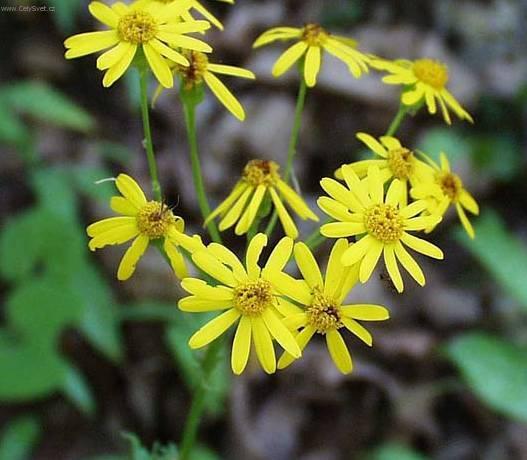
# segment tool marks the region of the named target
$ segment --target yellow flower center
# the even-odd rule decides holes
[[[323,46],[326,41],[328,37],[328,33],[318,24],[310,23],[305,26],[303,30],[302,36],[302,40],[310,46]]]
[[[430,59],[421,59],[415,61],[413,65],[413,72],[418,79],[424,83],[429,85],[434,88],[439,90],[444,88],[449,79],[448,69],[446,65],[438,61]]]
[[[275,184],[277,180],[280,177],[278,172],[279,168],[279,165],[273,161],[263,160],[251,160],[245,167],[242,176],[243,180],[252,186],[256,187],[262,184],[268,186]]]
[[[449,197],[452,201],[456,201],[458,198],[463,186],[462,182],[458,175],[448,172],[442,172],[437,174],[436,179],[437,182],[440,186],[444,194]]]
[[[400,215],[399,210],[394,206],[386,204],[376,204],[369,208],[364,214],[364,224],[369,234],[384,243],[390,243],[398,241],[401,237],[404,231],[403,224],[403,219]]]
[[[158,26],[156,21],[152,15],[143,11],[134,11],[123,16],[119,21],[117,27],[118,34],[123,41],[129,42],[135,44],[142,44],[154,39],[158,31]]]
[[[189,62],[189,66],[187,67],[179,65],[176,66],[176,70],[179,75],[181,75],[184,81],[185,89],[189,90],[198,85],[203,81],[203,76],[207,69],[209,61],[207,56],[203,53],[196,51],[190,51],[184,54]]]
[[[341,328],[343,325],[341,321],[341,315],[338,303],[333,299],[323,294],[322,288],[316,287],[313,290],[313,297],[311,305],[306,309],[307,317],[307,323],[316,328],[317,332],[324,335],[328,331]]]
[[[405,148],[397,148],[399,149],[390,150],[388,153],[388,163],[391,170],[394,176],[399,179],[408,179],[413,170],[414,163],[413,162],[413,152]]]
[[[258,279],[260,280],[248,282],[238,286],[234,290],[234,307],[238,309],[243,315],[250,316],[259,316],[265,309],[271,305],[273,301],[273,297],[271,284],[267,281],[262,279]]]
[[[156,201],[150,201],[140,209],[137,215],[137,225],[139,230],[142,234],[146,235],[151,239],[161,238],[166,236],[170,227],[176,224],[176,218],[170,209],[167,205]]]

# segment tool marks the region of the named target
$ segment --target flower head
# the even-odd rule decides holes
[[[224,312],[198,330],[190,339],[189,344],[191,348],[196,349],[205,346],[220,336],[235,323],[238,322],[232,350],[231,363],[234,374],[241,374],[245,368],[249,357],[252,338],[258,359],[263,369],[268,373],[274,373],[276,369],[276,360],[273,339],[296,358],[300,357],[301,351],[291,332],[284,325],[278,307],[282,301],[272,281],[266,275],[266,270],[281,271],[288,261],[292,252],[293,242],[290,238],[284,237],[273,250],[263,270],[259,265],[259,259],[263,250],[267,243],[267,237],[263,234],[258,234],[251,241],[248,246],[244,264],[228,249],[220,244],[212,243],[205,249],[194,252],[192,258],[197,267],[215,280],[214,286],[197,278],[187,278],[182,281],[182,287],[191,295],[180,300],[179,307],[184,312],[203,312],[223,310]]]
[[[298,42],[289,48],[282,54],[273,67],[273,76],[278,77],[286,72],[300,59],[305,55],[304,70],[304,76],[307,86],[312,87],[316,85],[317,77],[320,70],[323,50],[336,57],[345,63],[355,78],[359,78],[363,73],[368,72],[368,65],[370,58],[356,49],[356,42],[351,39],[331,34],[319,25],[313,23],[305,25],[303,28],[279,27],[271,29],[262,34],[252,46],[256,48],[280,40],[298,39]]]
[[[280,178],[279,167],[275,162],[266,160],[252,160],[245,166],[242,176],[228,197],[208,216],[206,223],[218,216],[223,217],[218,226],[221,232],[236,224],[235,233],[241,235],[247,233],[254,221],[265,198],[269,195],[277,211],[280,220],[287,236],[296,239],[298,235],[298,230],[293,220],[283,204],[282,199],[289,205],[300,218],[318,221],[318,217],[312,212],[302,198],[288,185]]]
[[[403,204],[406,204],[408,193],[408,183],[415,184],[422,178],[432,171],[431,166],[417,158],[413,151],[401,145],[400,141],[394,137],[388,136],[383,136],[378,140],[366,133],[358,133],[357,138],[362,142],[374,153],[383,159],[365,160],[352,163],[349,165],[360,179],[364,178],[367,174],[369,167],[374,165],[379,168],[383,182],[393,178],[400,180],[403,189],[402,192]],[[334,173],[338,179],[343,180],[342,172],[340,168]]]
[[[401,293],[404,287],[397,262],[398,260],[412,277],[421,285],[425,285],[425,277],[419,265],[407,251],[405,245],[418,252],[437,259],[443,259],[443,252],[434,245],[412,235],[411,231],[423,230],[439,222],[442,218],[436,215],[418,216],[427,209],[428,203],[424,200],[416,201],[407,206],[403,204],[402,185],[400,179],[393,179],[385,196],[380,172],[377,166],[370,166],[367,177],[361,181],[350,165],[344,165],[341,169],[346,186],[330,178],[324,178],[321,182],[322,187],[331,197],[320,197],[317,204],[324,212],[337,221],[323,225],[320,230],[322,235],[332,238],[346,237],[363,235],[357,242],[344,251],[341,262],[346,266],[360,264],[359,279],[363,283],[369,279],[382,253],[386,267],[396,289]]]
[[[416,199],[425,200],[428,204],[426,214],[443,216],[451,205],[455,205],[458,216],[466,232],[471,238],[475,238],[475,232],[464,210],[466,210],[475,215],[479,215],[479,206],[470,193],[466,190],[460,177],[452,171],[447,156],[441,151],[440,158],[440,166],[427,156],[425,157],[433,167],[433,173],[412,188],[411,195]],[[426,229],[426,233],[431,231],[435,228],[435,224]]]
[[[203,53],[195,51],[191,51],[184,54],[190,64],[187,66],[175,65],[176,72],[181,78],[185,89],[188,90],[200,85],[204,82],[210,89],[222,104],[237,118],[242,121],[245,119],[245,112],[240,103],[225,85],[216,77],[215,73],[249,79],[255,79],[255,75],[251,71],[235,66],[216,64],[209,62],[208,56]]]
[[[338,369],[343,373],[352,372],[352,359],[341,334],[346,329],[368,345],[372,346],[372,336],[357,320],[377,321],[389,319],[389,312],[385,307],[366,304],[342,305],[358,278],[358,266],[343,266],[341,257],[351,245],[344,239],[339,239],[332,248],[325,275],[323,276],[312,253],[304,243],[296,243],[294,249],[294,257],[304,279],[299,281],[282,272],[267,271],[267,275],[282,295],[290,300],[283,300],[278,308],[285,317],[284,322],[291,330],[297,331],[296,339],[302,351],[316,333],[324,336],[331,357]],[[293,362],[295,357],[285,351],[278,363],[280,370]]]
[[[99,1],[90,2],[89,12],[102,23],[111,28],[108,30],[78,34],[67,39],[64,43],[67,50],[64,56],[69,59],[84,56],[110,48],[97,59],[97,68],[105,71],[103,84],[106,88],[111,85],[123,75],[131,64],[138,51],[142,51],[151,69],[161,85],[168,88],[173,86],[173,76],[169,65],[169,61],[185,66],[189,65],[188,60],[178,51],[173,48],[212,52],[210,45],[184,34],[206,30],[211,26],[207,21],[180,22],[180,17],[189,7],[191,0],[184,0],[174,3],[159,5],[141,2],[127,5],[121,2],[114,3],[111,7]]]
[[[390,75],[384,77],[383,82],[387,84],[406,85],[401,97],[402,103],[407,106],[413,106],[425,102],[429,112],[434,115],[437,111],[437,101],[441,109],[445,122],[450,125],[451,120],[448,108],[454,111],[459,118],[473,122],[471,115],[465,110],[447,89],[449,74],[447,66],[442,62],[430,59],[421,59],[414,61],[401,60],[390,61],[375,59],[369,65],[380,70],[387,71]]]
[[[166,204],[156,201],[148,201],[138,184],[129,176],[125,174],[120,174],[115,181],[117,188],[122,196],[116,196],[111,198],[111,208],[121,216],[104,219],[88,226],[87,232],[90,237],[89,248],[93,251],[109,245],[122,244],[134,238],[134,240],[122,259],[118,269],[117,278],[122,281],[129,279],[133,275],[137,263],[148,247],[151,241],[163,240],[163,248],[171,263],[173,269],[179,278],[187,277],[187,271],[183,257],[179,251],[178,245],[191,252],[203,247],[201,240],[198,236],[190,237],[184,234],[184,222],[182,218],[174,215],[172,211]]]

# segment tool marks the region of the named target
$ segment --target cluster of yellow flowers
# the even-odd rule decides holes
[[[287,366],[297,359],[315,334],[324,335],[330,357],[342,373],[352,372],[352,359],[341,333],[346,330],[368,345],[372,346],[372,336],[360,322],[388,320],[389,312],[384,306],[359,303],[348,304],[346,299],[355,284],[369,280],[382,254],[387,273],[399,293],[404,289],[400,264],[420,286],[426,284],[423,271],[408,249],[435,259],[443,259],[443,252],[437,246],[413,234],[417,232],[429,233],[435,229],[450,206],[454,205],[466,232],[473,238],[474,232],[465,211],[478,215],[478,205],[464,187],[460,177],[452,172],[446,154],[441,153],[439,165],[425,153],[405,146],[393,135],[376,137],[362,132],[356,136],[371,152],[373,158],[343,165],[336,170],[333,178],[325,177],[319,182],[326,195],[317,199],[318,206],[329,219],[319,227],[321,236],[335,239],[324,276],[310,247],[305,242],[294,242],[300,234],[286,205],[302,220],[320,221],[298,192],[289,183],[289,169],[282,178],[278,163],[265,160],[250,160],[229,196],[205,219],[208,225],[220,216],[219,231],[233,227],[236,235],[250,234],[245,255],[242,259],[218,242],[204,244],[200,236],[184,234],[184,221],[161,201],[148,201],[138,184],[123,173],[114,180],[121,196],[112,197],[111,208],[120,215],[94,223],[87,228],[92,250],[133,240],[118,269],[118,280],[131,278],[138,261],[152,241],[165,253],[188,296],[180,300],[179,308],[186,312],[223,311],[193,335],[189,342],[191,348],[205,347],[237,322],[232,351],[232,370],[239,375],[246,367],[253,342],[260,365],[268,373]],[[240,103],[214,74],[220,74],[251,79],[256,77],[247,69],[209,62],[208,54],[213,50],[208,44],[187,34],[206,31],[211,23],[221,30],[223,25],[197,0],[138,0],[128,5],[118,2],[110,6],[97,1],[88,5],[91,14],[110,29],[76,35],[66,40],[66,58],[78,57],[111,48],[97,59],[97,67],[105,72],[103,84],[110,87],[132,64],[143,70],[149,68],[162,87],[171,88],[177,75],[181,89],[189,90],[206,84],[227,109],[241,121],[246,116]],[[435,115],[438,104],[446,124],[451,124],[450,109],[461,119],[473,120],[447,89],[448,71],[446,65],[431,59],[389,61],[360,51],[355,40],[329,33],[318,24],[310,23],[301,28],[277,27],[264,33],[253,42],[255,48],[279,41],[296,40],[274,63],[272,72],[277,78],[298,63],[303,85],[315,87],[325,51],[342,61],[356,79],[373,68],[387,73],[382,82],[403,86],[400,103],[403,110],[417,112],[422,106]],[[258,232],[261,220],[266,218],[273,207],[286,235],[274,247],[263,265],[260,260],[269,236]],[[188,276],[185,257],[206,276],[206,280]],[[286,272],[291,259],[295,261],[299,279]],[[276,360],[274,340],[285,350]],[[201,15],[206,20],[194,20],[193,13]]]

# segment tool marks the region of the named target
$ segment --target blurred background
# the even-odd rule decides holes
[[[423,112],[406,120],[398,133],[403,143],[436,155],[444,149],[483,211],[475,221],[477,239],[469,242],[452,212],[430,239],[445,250],[446,260],[439,263],[420,258],[429,283],[422,289],[409,280],[403,296],[394,294],[379,271],[367,285],[357,287],[352,299],[384,304],[391,310],[391,321],[371,326],[375,342],[372,350],[348,336],[355,363],[354,373],[344,377],[334,368],[322,342],[313,342],[298,363],[272,376],[265,376],[254,362],[242,377],[232,378],[227,356],[209,383],[209,397],[195,460],[235,459],[310,460],[527,459],[527,222],[526,203],[527,3],[523,0],[325,0],[240,0],[234,5],[202,0],[225,23],[225,32],[213,31],[206,37],[215,49],[215,61],[251,68],[258,76],[256,83],[224,79],[245,105],[248,121],[240,124],[209,94],[199,110],[199,136],[207,189],[215,206],[235,183],[246,161],[253,158],[284,160],[293,116],[298,79],[293,71],[277,81],[269,73],[275,58],[285,49],[283,43],[253,51],[250,46],[259,33],[273,26],[319,22],[330,30],[356,38],[362,50],[390,58],[432,57],[446,61],[450,69],[450,89],[475,118],[475,126],[455,120],[452,128]],[[115,274],[125,247],[108,248],[93,254],[88,251],[85,225],[111,214],[108,205],[113,183],[95,184],[97,180],[128,172],[150,191],[138,105],[138,88],[133,74],[105,90],[93,56],[66,62],[62,42],[67,36],[97,28],[84,0],[2,0],[0,6],[46,5],[54,12],[0,12],[0,318],[0,460],[101,460],[142,459],[173,460],[190,402],[190,390],[199,376],[199,354],[190,353],[185,342],[203,319],[178,313],[176,303],[181,293],[176,279],[157,252],[150,250],[129,282],[118,283]],[[362,158],[356,131],[382,134],[397,111],[399,89],[382,85],[376,72],[354,81],[343,64],[327,56],[318,86],[309,92],[296,166],[300,187],[314,210],[321,176],[330,176],[340,164]],[[193,187],[181,109],[174,91],[165,91],[151,114],[161,179],[168,201],[187,222],[187,233],[203,233]],[[224,234],[231,248],[242,249],[243,240]],[[327,257],[329,242],[318,250],[320,261]],[[314,228],[305,224],[301,234],[308,235]]]

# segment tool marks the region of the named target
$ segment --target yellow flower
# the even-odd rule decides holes
[[[413,106],[422,102],[426,103],[429,113],[433,114],[437,112],[437,101],[441,109],[445,122],[450,125],[451,121],[448,108],[454,111],[459,118],[473,122],[471,115],[466,111],[446,88],[449,77],[448,68],[444,63],[430,59],[421,59],[414,61],[401,60],[391,61],[376,59],[369,64],[373,67],[391,74],[384,77],[383,82],[387,84],[406,85],[401,97],[402,103],[407,106]]]
[[[425,283],[425,277],[420,267],[404,247],[405,245],[418,252],[437,259],[443,259],[443,253],[438,247],[409,233],[427,228],[438,223],[442,218],[436,215],[417,216],[427,209],[428,203],[424,200],[416,201],[407,206],[403,205],[401,180],[395,179],[391,182],[385,197],[380,171],[377,166],[371,166],[365,179],[361,181],[349,165],[344,165],[341,169],[347,187],[329,177],[321,180],[322,188],[331,196],[319,198],[318,205],[324,212],[337,221],[323,225],[320,230],[321,234],[330,238],[335,238],[365,235],[343,253],[342,262],[346,267],[360,263],[359,278],[362,284],[369,279],[382,253],[386,267],[396,289],[401,293],[404,287],[397,263],[397,259],[406,270],[422,287]]]
[[[305,55],[304,76],[307,86],[312,87],[316,85],[317,77],[320,70],[323,50],[336,57],[345,63],[355,78],[359,78],[363,73],[368,72],[368,65],[370,58],[356,49],[356,42],[351,39],[331,34],[323,29],[320,25],[311,23],[302,28],[280,27],[270,29],[257,38],[252,47],[256,48],[280,40],[298,39],[299,41],[284,52],[274,65],[272,73],[276,78],[286,72],[301,58]]]
[[[475,234],[474,230],[465,212],[465,209],[475,215],[479,215],[479,206],[472,196],[464,187],[462,181],[459,176],[452,172],[450,166],[447,156],[441,151],[440,158],[441,167],[427,156],[424,157],[429,161],[433,168],[433,174],[429,176],[427,181],[424,181],[412,188],[410,195],[416,199],[424,199],[428,202],[427,214],[443,216],[446,212],[451,204],[455,205],[460,220],[463,226],[470,238],[474,238]],[[427,233],[434,229],[436,225],[431,225],[426,230]]]
[[[298,331],[295,337],[302,351],[316,333],[324,335],[329,353],[336,366],[341,372],[346,374],[352,371],[352,359],[340,331],[345,328],[368,345],[372,347],[372,336],[357,320],[376,321],[389,319],[389,311],[383,306],[364,304],[343,304],[348,294],[358,280],[358,264],[351,267],[342,265],[342,256],[350,246],[345,239],[340,239],[333,245],[324,279],[311,250],[303,243],[297,243],[294,248],[294,257],[304,280],[296,280],[285,273],[267,271],[268,276],[283,296],[290,298],[292,302],[283,299],[279,307],[280,312],[285,316],[284,322],[291,330]],[[285,351],[278,363],[278,368],[283,369],[293,362],[295,357]]]
[[[176,72],[181,76],[183,85],[187,90],[199,85],[204,81],[221,103],[237,118],[242,121],[245,119],[245,112],[240,103],[224,84],[215,76],[215,73],[249,79],[255,79],[255,75],[250,71],[239,67],[210,63],[207,56],[200,52],[192,51],[185,54],[189,62],[189,66],[176,66]]]
[[[278,164],[272,161],[262,160],[252,160],[246,165],[242,176],[230,194],[207,218],[205,224],[218,216],[222,217],[218,230],[223,231],[231,227],[237,222],[234,233],[241,235],[247,233],[256,218],[261,205],[268,192],[287,236],[296,239],[298,235],[298,230],[293,220],[283,204],[282,199],[289,205],[300,218],[318,221],[318,217],[312,212],[302,198],[287,184],[280,178]]]
[[[265,372],[274,373],[276,369],[276,360],[273,339],[296,358],[300,357],[301,351],[291,332],[283,324],[282,317],[277,308],[282,301],[278,295],[274,286],[265,274],[265,270],[281,271],[288,261],[292,252],[293,242],[290,238],[284,237],[273,250],[263,270],[258,264],[261,253],[267,242],[267,237],[263,234],[258,234],[251,241],[248,246],[244,265],[229,249],[219,244],[212,243],[204,250],[194,252],[192,258],[197,267],[217,281],[213,286],[199,279],[187,278],[182,281],[182,287],[191,295],[180,300],[179,307],[184,312],[203,312],[225,310],[222,314],[206,324],[190,338],[189,345],[193,350],[205,346],[220,336],[235,323],[238,322],[232,350],[231,361],[234,374],[241,374],[245,368],[249,357],[252,339],[260,363]]]
[[[141,49],[149,65],[159,82],[165,87],[169,88],[173,86],[173,75],[169,65],[170,61],[183,65],[189,64],[186,58],[172,47],[207,52],[213,51],[208,44],[183,34],[205,30],[211,26],[207,21],[179,22],[179,17],[189,6],[191,0],[182,1],[157,7],[152,4],[133,4],[128,6],[121,2],[114,3],[111,7],[99,1],[90,2],[89,12],[102,23],[111,28],[108,30],[78,34],[67,39],[64,43],[67,50],[64,56],[69,59],[87,55],[112,47],[97,59],[97,68],[106,71],[103,80],[103,84],[106,88],[111,85],[124,74],[131,64],[138,50]]]
[[[179,278],[187,277],[187,271],[183,257],[179,251],[178,245],[191,252],[204,247],[199,236],[190,237],[184,234],[184,222],[182,218],[175,216],[166,204],[155,201],[147,201],[143,192],[137,183],[129,176],[121,173],[116,180],[116,186],[122,196],[116,196],[111,198],[111,208],[122,216],[112,217],[97,222],[87,227],[87,232],[90,237],[89,247],[92,251],[110,245],[122,244],[134,238],[132,244],[125,253],[118,268],[117,278],[122,281],[129,279],[133,275],[137,263],[148,247],[150,241],[163,240],[163,248],[171,263],[173,269]]]
[[[204,18],[218,28],[218,29],[223,30],[223,26],[219,20],[206,8],[197,0],[192,0],[191,4],[190,4],[188,9],[180,16],[186,21],[195,21],[191,13],[190,14],[190,9],[194,10],[198,13]],[[145,4],[148,3],[167,4],[176,3],[181,0],[139,0],[135,3],[141,3]],[[234,4],[234,0],[217,0],[227,3]]]
[[[426,163],[418,159],[415,155],[413,151],[401,145],[400,141],[394,137],[388,136],[382,136],[377,140],[369,134],[363,133],[358,133],[357,138],[362,142],[373,152],[383,159],[366,160],[355,162],[349,165],[358,176],[361,179],[366,176],[370,166],[375,165],[379,168],[383,182],[393,178],[400,179],[403,188],[402,195],[402,204],[406,204],[408,193],[408,182],[413,185],[417,183],[419,179],[432,172],[431,167]],[[334,173],[338,179],[343,180],[342,172],[340,168]]]

